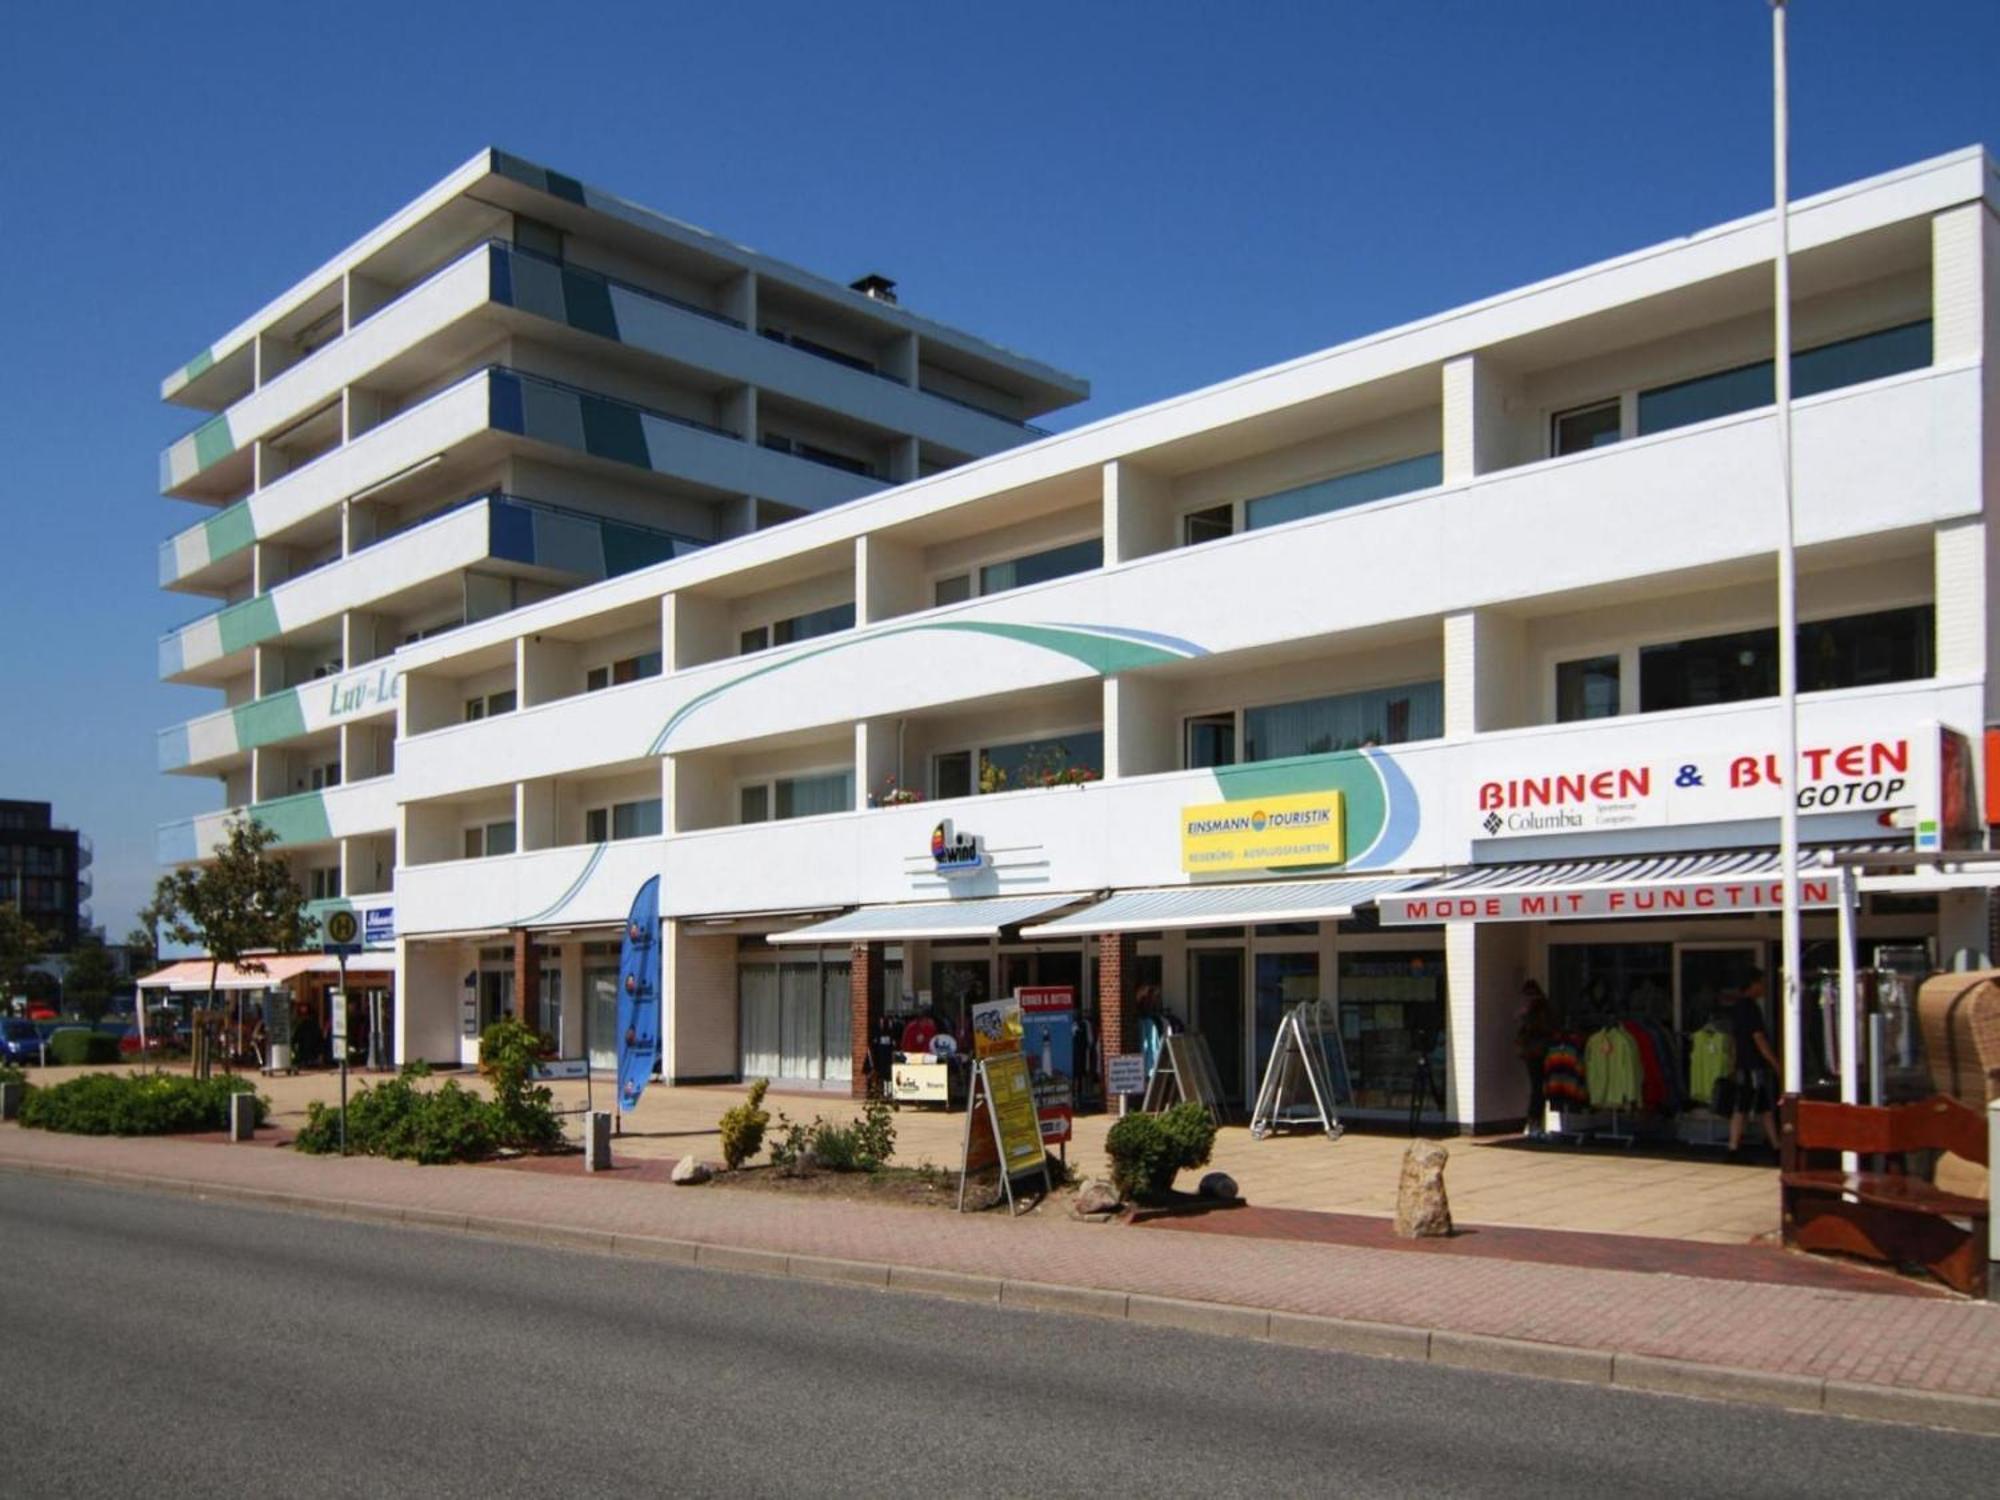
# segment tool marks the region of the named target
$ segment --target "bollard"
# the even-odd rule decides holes
[[[13,1120],[18,1118],[24,1100],[26,1087],[25,1083],[18,1081],[0,1083],[0,1120]]]
[[[231,1142],[249,1141],[254,1137],[256,1114],[255,1095],[248,1093],[237,1093],[229,1099],[228,1138]]]
[[[609,1171],[612,1165],[611,1136],[612,1115],[607,1111],[592,1111],[585,1116],[584,1147],[586,1172]]]

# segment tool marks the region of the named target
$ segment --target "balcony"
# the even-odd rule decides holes
[[[530,577],[572,586],[644,567],[699,548],[691,539],[509,496],[478,496],[257,596],[226,607],[165,635],[159,645],[161,679],[212,682],[244,671],[249,649],[336,618],[349,609],[392,610],[420,606],[426,591],[445,596],[464,570],[476,567],[497,575]]]
[[[244,762],[253,748],[280,744],[344,724],[394,721],[400,680],[391,662],[382,660],[345,674],[331,675],[160,730],[157,736],[158,769],[165,773],[218,774]]]
[[[179,865],[202,859],[224,838],[229,819],[247,813],[276,832],[278,846],[295,848],[363,835],[389,833],[396,827],[398,805],[393,776],[381,776],[336,787],[207,813],[159,826],[156,839],[156,860],[163,865]]]
[[[398,931],[407,936],[523,925],[617,924],[623,921],[641,884],[661,871],[662,839],[635,839],[604,844],[563,846],[491,858],[399,866],[395,874]]]

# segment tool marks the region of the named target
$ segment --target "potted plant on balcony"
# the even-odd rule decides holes
[[[884,779],[882,789],[872,799],[873,805],[880,807],[898,806],[921,802],[923,798],[921,793],[913,788],[900,786],[893,775]]]

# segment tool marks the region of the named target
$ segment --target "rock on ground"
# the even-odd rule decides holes
[[[1116,1190],[1109,1182],[1102,1179],[1094,1179],[1085,1183],[1078,1193],[1072,1209],[1079,1217],[1100,1217],[1116,1213],[1121,1206],[1121,1200]]]
[[[709,1182],[713,1175],[712,1169],[705,1163],[693,1157],[687,1157],[677,1161],[671,1176],[672,1183],[679,1185],[697,1185]]]
[[[1233,1201],[1240,1197],[1238,1185],[1234,1177],[1222,1172],[1211,1172],[1201,1177],[1197,1190],[1200,1197],[1214,1200]]]
[[[1454,1231],[1444,1183],[1444,1168],[1449,1154],[1444,1146],[1434,1141],[1414,1141],[1403,1156],[1394,1229],[1398,1237],[1411,1238],[1450,1236]]]

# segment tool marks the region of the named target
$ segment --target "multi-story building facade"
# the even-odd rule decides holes
[[[162,455],[163,493],[210,509],[160,546],[159,583],[215,605],[159,642],[161,677],[219,692],[220,706],[160,732],[161,770],[220,781],[222,808],[159,831],[161,863],[194,861],[213,847],[229,814],[246,809],[275,829],[311,898],[361,908],[378,936],[389,933],[401,850],[396,769],[399,648],[1022,444],[1038,435],[1027,419],[1083,398],[1084,382],[903,309],[880,276],[842,287],[495,150],[486,150],[164,380],[164,399],[212,414]],[[503,716],[548,698],[558,677],[608,687],[662,672],[654,621],[635,611],[616,628],[538,650],[533,684],[521,693],[513,647],[489,656],[450,711],[454,721]],[[759,623],[781,641],[850,626],[845,602],[827,598]],[[494,828],[477,852],[498,859],[506,846]]]
[[[519,1007],[575,1054],[612,1049],[618,931],[636,889],[659,876],[668,1080],[766,1075],[855,1090],[883,1014],[924,1005],[956,1027],[971,1000],[1033,982],[1074,985],[1108,1055],[1132,1050],[1136,1010],[1156,1000],[1206,1039],[1226,1095],[1248,1098],[1285,1006],[1309,998],[1333,1007],[1359,1114],[1402,1115],[1427,1070],[1450,1120],[1471,1128],[1520,1119],[1526,1093],[1513,1035],[1523,981],[1544,983],[1568,1026],[1630,1015],[1686,1039],[1748,968],[1772,964],[1780,775],[1773,556],[1780,532],[1771,358],[1773,224],[1767,214],[1706,231],[651,564],[397,648],[393,790],[399,1057],[469,1059],[484,1020]],[[1995,716],[1994,487],[2000,280],[1994,167],[1975,149],[1859,183],[1792,206],[1802,742],[1795,792],[1812,845],[1906,844],[1968,807],[1966,744]],[[1872,901],[1861,917],[1863,947],[1983,948],[1981,895]],[[1813,889],[1806,936],[1822,955],[1834,920]],[[830,610],[842,627],[803,643],[789,622]],[[644,677],[603,668],[644,653],[661,665]],[[465,705],[499,693],[515,711],[475,716]]]
[[[0,800],[0,905],[13,905],[49,942],[53,951],[68,951],[88,924],[91,885],[87,872],[92,860],[91,843],[75,829],[55,825],[51,803],[19,800]]]

